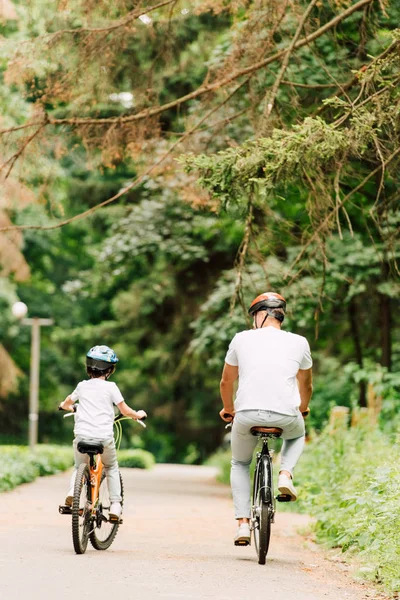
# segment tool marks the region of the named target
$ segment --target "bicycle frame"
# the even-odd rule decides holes
[[[98,502],[100,485],[103,469],[103,465],[100,453],[95,456],[91,455],[90,458],[90,472],[91,494],[91,510],[93,516],[95,514],[97,502]]]

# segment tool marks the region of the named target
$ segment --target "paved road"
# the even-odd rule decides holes
[[[70,517],[57,514],[58,505],[63,499],[68,485],[69,473],[41,479],[0,496],[0,600],[68,600],[89,598],[93,600],[244,600],[256,598],[280,600],[358,600],[377,597],[370,589],[353,583],[342,564],[326,559],[315,547],[310,549],[295,529],[308,518],[297,515],[280,514],[274,526],[271,551],[266,566],[257,565],[254,547],[235,548],[232,541],[235,526],[229,489],[215,483],[213,468],[170,465],[160,465],[151,471],[123,469],[126,495],[124,522],[111,548],[104,552],[95,551],[89,544],[86,555],[76,556],[72,547]]]

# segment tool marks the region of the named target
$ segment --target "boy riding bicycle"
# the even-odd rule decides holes
[[[114,414],[114,404],[122,414],[135,420],[142,419],[147,416],[144,410],[135,411],[126,404],[118,386],[107,379],[114,373],[116,364],[119,360],[113,350],[106,345],[92,347],[86,355],[86,369],[89,379],[81,381],[72,393],[59,405],[60,409],[73,411],[73,404],[79,400],[79,407],[75,414],[74,439],[73,443],[74,451],[74,470],[71,477],[69,489],[65,502],[67,506],[72,506],[76,473],[80,464],[88,461],[88,456],[77,451],[77,446],[80,441],[102,443],[104,447],[102,458],[106,473],[111,505],[109,514],[111,519],[119,519],[122,511],[120,478],[113,432]]]

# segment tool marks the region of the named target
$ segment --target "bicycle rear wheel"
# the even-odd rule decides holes
[[[262,456],[257,463],[256,470],[254,476],[253,493],[252,514],[253,534],[255,546],[259,564],[265,564],[270,542],[271,526],[273,511],[271,494],[272,492],[271,483],[271,465],[269,456]]]
[[[91,499],[90,497],[91,491],[89,466],[85,464],[81,464],[78,469],[75,482],[74,493],[72,508],[72,534],[74,549],[77,554],[83,554],[86,550],[88,542],[91,525]]]
[[[92,545],[96,550],[104,550],[110,547],[116,536],[119,528],[119,523],[110,523],[109,518],[109,510],[111,505],[108,488],[106,476],[105,472],[103,470],[99,491],[98,505],[96,511],[96,516],[93,529],[90,533],[89,538]],[[121,503],[123,506],[123,481],[120,473],[120,478],[122,502]]]

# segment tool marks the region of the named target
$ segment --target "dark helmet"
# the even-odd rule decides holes
[[[284,319],[284,314],[286,310],[286,302],[284,298],[279,294],[272,292],[265,292],[256,297],[252,302],[248,311],[249,314],[253,316],[259,311],[265,310],[271,316],[278,319],[281,323]],[[274,310],[279,309],[281,310]]]
[[[86,367],[87,367],[101,371],[106,371],[111,369],[113,373],[114,372],[116,364],[119,360],[116,354],[112,349],[105,345],[101,345],[92,347],[88,352],[86,356]]]

